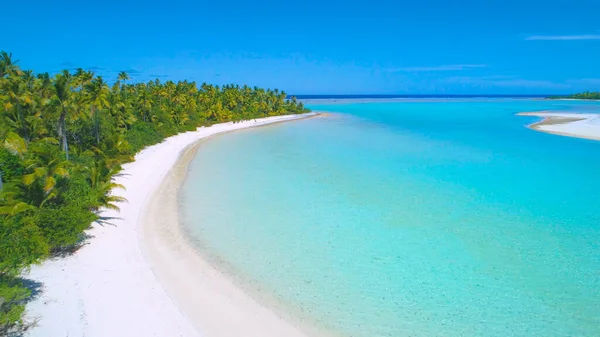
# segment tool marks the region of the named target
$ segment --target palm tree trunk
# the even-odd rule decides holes
[[[67,139],[66,134],[66,129],[65,122],[66,112],[63,107],[63,109],[59,119],[59,128],[58,130],[61,146],[66,155],[66,160],[69,160],[69,152]]]
[[[21,131],[22,134],[20,136],[24,137],[22,138],[27,138],[27,136],[25,133],[26,130],[24,118],[20,104],[17,104],[17,108],[18,118],[20,123]]]
[[[97,114],[97,111],[94,115],[95,117],[95,128],[96,138],[97,146],[99,146],[100,139],[99,132],[99,122]]]
[[[94,134],[96,139],[97,147],[99,144],[100,139],[99,136],[99,122],[97,114],[97,110],[93,104],[91,108],[92,110],[92,117],[94,125],[93,128]]]

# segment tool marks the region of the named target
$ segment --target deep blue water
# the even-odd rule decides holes
[[[600,336],[600,142],[545,134],[524,127],[537,118],[514,116],[517,112],[543,110],[600,112],[600,105],[593,102],[533,100],[460,100],[445,101],[346,103],[311,105],[314,110],[335,112],[329,116],[237,132],[210,139],[200,147],[181,193],[183,221],[194,243],[224,269],[234,274],[254,293],[268,294],[297,316],[347,336]]]

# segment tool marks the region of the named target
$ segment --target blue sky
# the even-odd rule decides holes
[[[341,1],[313,0],[301,1],[192,1],[58,1],[22,0],[3,3],[1,50],[12,52],[22,67],[51,72],[64,68],[84,67],[112,79],[118,70],[127,70],[139,81],[159,76],[162,80],[191,80],[218,84],[233,83],[282,88],[292,94],[406,94],[565,93],[586,90],[600,90],[600,0],[503,1],[426,0],[416,1]]]

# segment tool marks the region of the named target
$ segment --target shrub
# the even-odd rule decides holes
[[[35,223],[41,230],[48,243],[52,253],[58,253],[67,250],[73,249],[83,239],[83,231],[89,227],[91,223],[98,219],[98,216],[91,211],[76,204],[67,204],[65,205],[40,208],[35,215]]]
[[[0,174],[3,182],[7,182],[15,177],[19,177],[23,175],[24,171],[23,165],[19,157],[10,153],[9,151],[2,147],[0,147]]]
[[[133,153],[135,153],[139,151],[148,145],[158,143],[163,140],[164,137],[149,123],[135,123],[132,128],[125,133],[125,138],[130,145]]]
[[[0,217],[0,275],[14,274],[33,263],[38,262],[48,254],[48,246],[41,230],[33,223],[33,219],[28,216],[17,216],[13,217]]]
[[[3,276],[0,276],[0,335],[5,337],[8,333],[23,330],[27,327],[23,321],[22,316],[25,309],[25,302],[31,295],[31,291],[19,279],[7,275]]]

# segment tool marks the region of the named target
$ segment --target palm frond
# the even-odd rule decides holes
[[[17,134],[13,132],[9,132],[6,136],[5,142],[4,143],[4,147],[10,152],[15,155],[22,157],[27,151],[27,144],[25,140]]]
[[[14,216],[21,213],[29,211],[32,211],[36,209],[35,207],[24,202],[18,202],[18,203],[11,205],[0,206],[0,215]]]

